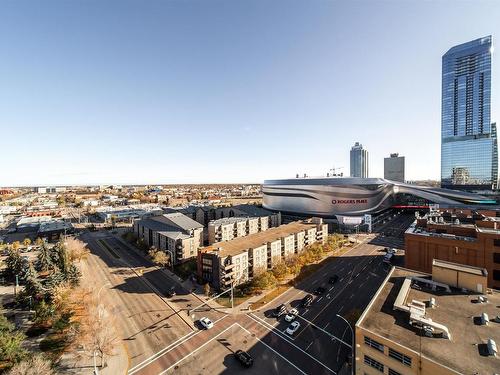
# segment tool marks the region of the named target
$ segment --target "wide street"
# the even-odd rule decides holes
[[[382,262],[385,252],[378,242],[380,234],[359,235],[360,242],[339,257],[327,263],[311,276],[298,283],[260,310],[245,312],[234,310],[218,311],[206,306],[192,314],[192,309],[203,303],[206,299],[183,288],[178,281],[154,265],[135,249],[111,233],[102,231],[82,234],[81,238],[88,243],[92,253],[88,261],[90,269],[94,270],[96,286],[105,286],[101,297],[111,306],[117,321],[117,329],[129,355],[129,374],[198,373],[238,373],[243,369],[232,354],[239,349],[247,350],[256,361],[248,373],[331,374],[349,372],[347,364],[351,352],[352,336],[350,327],[339,315],[354,322],[369,302],[387,273],[389,266]],[[288,335],[285,331],[289,324],[285,322],[283,316],[278,320],[272,316],[273,309],[281,304],[285,304],[287,309],[296,308],[300,311],[297,320],[302,325],[294,335]],[[306,294],[312,294],[320,285],[326,289],[324,293],[314,297],[313,303],[307,308],[300,307],[300,302]],[[208,316],[215,324],[211,330],[202,330],[196,321],[202,316]],[[396,247],[401,242],[396,238],[384,236],[384,242]],[[176,297],[166,298],[166,292],[173,286],[177,293]],[[383,227],[394,224],[396,228],[403,219],[399,216]],[[331,275],[338,275],[338,281],[334,285],[327,283]]]

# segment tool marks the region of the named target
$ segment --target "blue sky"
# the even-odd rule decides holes
[[[21,185],[123,183],[260,182],[266,178],[292,177],[296,174],[322,175],[335,165],[349,172],[349,149],[356,140],[364,144],[370,153],[370,177],[383,176],[383,157],[394,151],[406,156],[407,179],[439,178],[440,159],[441,57],[452,45],[492,34],[495,42],[500,38],[499,1],[245,1],[178,0],[174,1],[0,1],[0,124],[2,164],[0,186]],[[493,57],[492,119],[499,121],[500,68],[498,47]]]

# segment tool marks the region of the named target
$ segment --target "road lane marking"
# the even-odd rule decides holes
[[[302,352],[315,361],[324,367],[332,373],[336,375],[336,372],[327,366],[316,358],[309,354],[289,340],[288,338],[282,335],[280,331],[273,328],[266,327],[267,322],[263,321],[261,323],[261,319],[252,313],[246,315],[262,326],[283,339],[300,351]]]
[[[331,322],[327,322],[327,323],[324,327],[324,329],[326,329],[330,323]]]
[[[313,284],[317,283],[318,280],[315,280],[310,284],[315,285]]]
[[[312,345],[314,341],[312,341],[306,348],[305,350],[307,351],[311,345]]]
[[[255,339],[264,345],[292,366],[296,369],[301,373],[305,375],[307,375],[307,374],[294,364],[282,355],[267,344],[261,340],[255,334]],[[249,334],[252,335],[252,333],[238,323],[234,323],[237,325]]]
[[[133,368],[129,370],[128,374],[131,375],[142,369],[150,364],[156,360],[160,357],[181,345],[195,336],[204,331],[205,330],[200,330],[197,332],[192,332],[189,334],[182,337],[178,340],[165,348],[154,354],[148,359],[137,365]],[[214,322],[214,326],[218,322],[229,316],[225,315]],[[186,337],[191,334],[193,334],[189,337]],[[178,341],[183,340],[180,342]]]
[[[238,323],[234,323],[228,327],[218,334],[210,339],[200,346],[196,348],[196,349],[185,356],[175,363],[173,364],[165,370],[159,373],[159,375],[165,374],[168,371],[182,361],[195,353],[218,337]]]
[[[319,297],[317,300],[317,302],[320,302],[321,301],[323,297]]]

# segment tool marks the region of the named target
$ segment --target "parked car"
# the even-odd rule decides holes
[[[310,294],[308,294],[302,299],[301,304],[302,307],[307,307],[311,305],[313,301],[314,297]]]
[[[297,321],[293,321],[287,329],[286,332],[287,334],[292,335],[300,328],[300,323]]]
[[[214,324],[213,323],[210,319],[206,317],[202,317],[199,321],[202,326],[207,330],[213,328]]]
[[[294,308],[290,310],[285,317],[285,321],[290,322],[294,320],[298,315],[299,313],[297,309]]]
[[[324,292],[325,294],[326,289],[323,287],[319,286],[314,292],[314,294],[319,295],[323,294]]]
[[[330,283],[328,284],[334,284],[338,281],[339,277],[339,276],[335,274],[336,275],[333,275],[330,277],[328,282]]]
[[[276,318],[280,318],[279,317],[287,312],[286,306],[283,304],[282,304],[275,308],[274,314]]]
[[[245,367],[251,367],[253,364],[253,358],[246,352],[242,350],[237,350],[234,354],[237,360]]]

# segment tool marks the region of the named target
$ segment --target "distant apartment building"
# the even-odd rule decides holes
[[[220,207],[206,206],[196,207],[194,210],[189,207],[180,211],[207,227],[210,221],[231,217],[268,217],[268,227],[276,227],[281,225],[281,214],[278,212],[274,212],[255,205],[247,204],[238,205],[227,207]]]
[[[405,267],[428,273],[432,270],[432,263],[434,259],[453,262],[466,265],[485,268],[488,273],[488,287],[500,289],[500,211],[488,211],[484,210],[474,211],[460,209],[448,210],[435,211],[421,218],[417,218],[416,222],[405,232]]]
[[[350,153],[350,177],[355,177],[368,178],[369,173],[368,172],[368,151],[362,147],[364,146],[357,141],[354,146],[352,146]]]
[[[269,227],[269,217],[264,216],[262,217],[231,217],[210,221],[207,228],[208,236],[208,244],[210,245],[217,242],[229,241],[235,238],[242,237],[252,234],[267,230]]]
[[[210,283],[217,289],[227,289],[231,284],[238,285],[274,267],[288,257],[301,252],[305,246],[318,242],[324,243],[328,235],[328,225],[323,223],[322,219],[315,218],[304,221],[299,221],[251,234],[228,241],[215,243],[198,251],[198,273],[201,278]]]
[[[493,291],[483,296],[479,290],[485,292],[486,270],[447,262],[435,261],[432,270],[433,275],[403,268],[392,268],[388,275],[355,325],[355,373],[365,375],[402,375],[493,374],[498,373],[499,365],[496,346],[500,343],[500,332],[496,318],[500,301],[500,295]]]
[[[172,213],[163,215],[154,216],[134,222],[133,230],[137,237],[143,239],[148,246],[153,246],[159,250],[164,251],[172,256],[174,264],[196,257],[198,249],[203,245],[203,226],[190,218],[180,213]]]
[[[405,182],[405,157],[401,156],[397,153],[391,153],[389,158],[384,158],[384,179],[401,182]]]
[[[35,188],[35,191],[40,194],[45,194],[62,193],[66,191],[66,187],[39,187]]]

